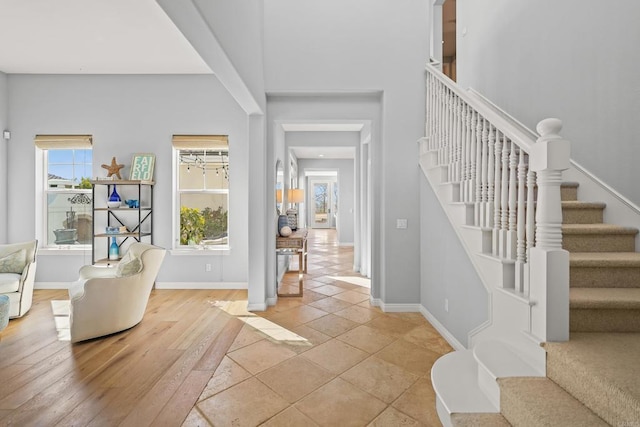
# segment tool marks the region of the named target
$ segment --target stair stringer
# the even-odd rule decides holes
[[[470,225],[473,218],[456,198],[459,183],[448,183],[446,167],[436,164],[437,156],[432,152],[425,151],[425,137],[421,141],[419,164],[476,271],[488,295],[488,319],[469,333],[469,347],[472,348],[485,341],[495,341],[509,344],[505,347],[499,347],[491,358],[502,358],[501,353],[508,347],[508,353],[518,355],[514,359],[520,360],[510,370],[509,376],[545,375],[545,353],[536,339],[531,336],[531,301],[514,291],[515,266],[513,262],[495,257],[491,253],[491,231]],[[450,415],[453,407],[458,412],[464,412],[464,402],[447,402],[446,399],[456,399],[457,393],[451,393],[451,381],[458,381],[462,372],[469,372],[469,375],[477,375],[472,381],[479,386],[473,390],[479,390],[477,399],[491,402],[483,412],[499,412],[499,389],[494,382],[500,373],[491,371],[492,363],[485,363],[476,357],[475,362],[470,362],[467,355],[464,359],[451,357],[446,362],[434,365],[432,372],[432,381],[437,397],[439,415],[444,425],[451,425]],[[457,363],[477,364],[477,369],[462,369],[451,375],[441,370],[452,372],[451,367]],[[480,357],[487,357],[486,350]],[[470,411],[479,409],[468,407]]]
[[[531,305],[528,300],[512,291],[514,285],[515,267],[512,261],[491,256],[491,231],[470,225],[468,213],[460,213],[464,208],[458,200],[452,199],[457,193],[454,189],[460,184],[447,182],[447,171],[445,166],[437,165],[436,153],[425,150],[426,138],[421,139],[419,164],[465,250],[489,296],[488,301],[489,319],[469,333],[469,342],[474,343],[484,336],[508,341],[512,339],[518,343],[522,342],[524,354],[530,351],[537,353],[538,342],[523,338],[530,330]],[[544,366],[544,351],[541,358],[537,355],[532,358],[536,366]],[[499,307],[494,307],[493,293],[500,290]],[[505,307],[508,307],[507,313],[513,317],[507,322],[503,319]],[[496,325],[495,320],[499,320],[505,325]],[[496,313],[496,308],[500,309],[503,314]],[[488,331],[495,328],[495,332]]]

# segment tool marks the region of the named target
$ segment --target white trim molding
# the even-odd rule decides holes
[[[244,289],[248,289],[248,285],[247,282],[156,282],[155,289],[208,289],[221,290]]]

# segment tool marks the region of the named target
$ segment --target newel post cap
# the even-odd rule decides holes
[[[570,142],[562,138],[559,133],[562,128],[562,121],[556,118],[548,118],[539,122],[536,129],[541,136],[537,140],[532,149],[530,155],[530,168],[535,171],[550,171],[554,170],[561,171],[570,168]]]

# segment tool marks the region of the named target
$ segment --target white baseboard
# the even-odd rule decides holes
[[[71,282],[34,282],[34,289],[68,289],[69,285],[73,282],[69,281]]]
[[[399,312],[397,313],[406,312],[420,312],[420,304],[393,304],[385,303],[381,302],[380,305],[381,309],[385,312]]]
[[[248,289],[248,284],[245,282],[156,282],[155,287],[157,289],[209,289],[220,290],[243,289]]]
[[[420,312],[429,322],[440,334],[455,350],[464,350],[467,348],[461,343],[441,324],[424,306],[420,305]]]
[[[155,289],[206,289],[223,290],[244,289],[248,289],[248,286],[246,282],[156,282]],[[34,289],[68,289],[71,282],[34,282]]]
[[[338,246],[343,247],[353,247],[354,245],[354,243],[352,242],[338,242]]]
[[[277,297],[272,297],[274,298],[267,298],[266,302],[267,306],[275,306],[277,302]]]

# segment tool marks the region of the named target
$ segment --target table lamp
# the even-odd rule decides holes
[[[295,206],[287,210],[287,214],[289,226],[293,231],[297,230],[298,226],[298,208],[297,204],[304,201],[304,190],[300,189],[289,189],[287,193],[287,201]]]

